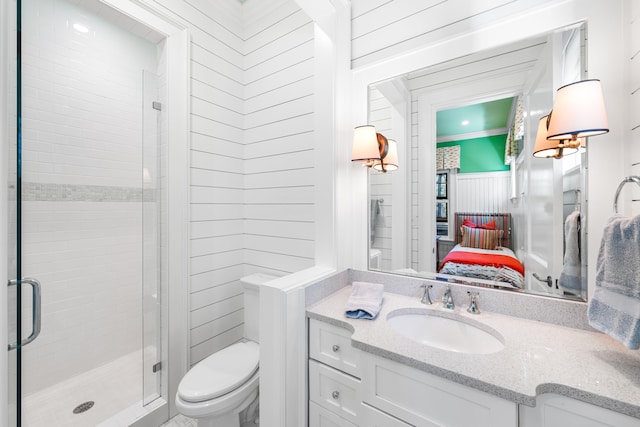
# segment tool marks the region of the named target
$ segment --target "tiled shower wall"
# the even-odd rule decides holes
[[[30,393],[140,348],[142,277],[142,114],[140,110],[142,95],[142,69],[157,71],[156,46],[82,10],[62,0],[32,0],[24,2],[23,47],[23,168],[23,275],[37,277],[42,283],[43,315],[41,336],[23,351],[23,360],[27,369],[23,377],[24,391]],[[90,32],[80,34],[72,25],[77,22],[87,26]]]

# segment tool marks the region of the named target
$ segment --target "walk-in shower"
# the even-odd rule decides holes
[[[13,154],[19,158],[10,179],[11,196],[20,208],[10,220],[21,225],[13,236],[21,251],[8,263],[21,265],[21,277],[36,277],[41,284],[41,333],[36,340],[20,349],[21,419],[22,426],[50,426],[127,425],[140,416],[143,406],[153,406],[167,380],[163,321],[167,281],[167,193],[166,171],[167,133],[163,105],[166,99],[165,37],[97,0],[21,0],[19,9],[22,15],[18,103],[22,139]],[[22,337],[29,335],[33,305],[28,286],[22,285]]]

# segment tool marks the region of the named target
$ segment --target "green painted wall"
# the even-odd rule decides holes
[[[459,145],[461,154],[459,173],[471,173],[488,172],[505,171],[509,170],[509,166],[504,164],[504,154],[507,134],[485,137],[441,143],[436,144],[438,148]]]

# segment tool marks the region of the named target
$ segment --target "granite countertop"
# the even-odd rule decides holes
[[[605,334],[566,327],[484,311],[479,316],[466,313],[466,302],[457,306],[453,311],[444,309],[439,302],[429,306],[421,304],[417,298],[385,292],[381,312],[375,320],[351,319],[344,316],[344,306],[351,292],[351,286],[346,286],[307,308],[307,316],[353,331],[352,345],[356,348],[474,388],[520,404],[535,406],[537,395],[548,393],[560,394],[635,417],[640,419],[640,351],[629,350]],[[505,345],[503,350],[490,354],[466,354],[443,350],[418,343],[396,333],[386,324],[387,315],[397,310],[412,312],[428,312],[447,317],[453,316],[500,335]]]

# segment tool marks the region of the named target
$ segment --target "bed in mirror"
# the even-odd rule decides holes
[[[404,179],[394,178],[392,173],[369,172],[369,268],[392,273],[439,279],[579,300],[586,300],[586,200],[586,148],[560,159],[540,159],[532,156],[539,120],[551,110],[556,88],[585,78],[585,24],[577,23],[548,33],[411,72],[369,86],[369,123],[389,138],[398,133],[406,135],[402,167],[409,168]]]

